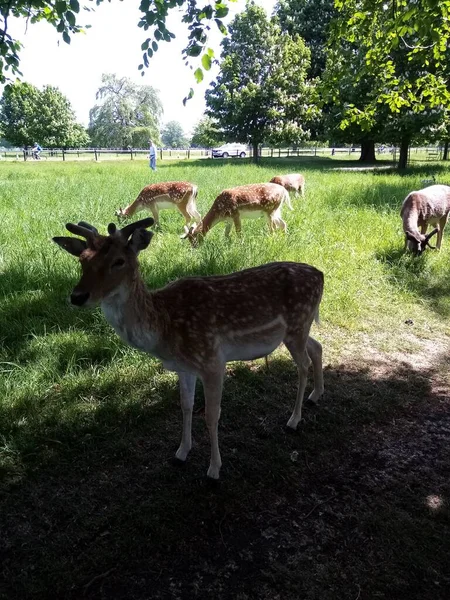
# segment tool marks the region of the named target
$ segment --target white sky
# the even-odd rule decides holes
[[[159,90],[164,109],[163,122],[177,120],[181,122],[186,133],[190,132],[195,124],[202,116],[205,108],[204,93],[209,83],[217,75],[217,67],[205,74],[205,80],[197,85],[192,70],[185,66],[181,56],[181,50],[186,44],[187,36],[179,14],[171,15],[167,27],[178,36],[169,43],[160,42],[158,51],[150,61],[150,65],[143,78],[137,68],[142,61],[141,43],[146,39],[146,32],[137,26],[139,19],[139,0],[112,1],[111,3],[105,1],[93,12],[80,11],[80,23],[93,25],[87,32],[74,35],[70,45],[65,44],[54,28],[46,23],[29,24],[27,31],[24,20],[9,21],[10,32],[23,43],[24,47],[20,53],[22,79],[41,88],[45,83],[57,86],[70,101],[80,123],[88,126],[89,112],[96,102],[95,95],[101,83],[101,73],[115,73],[120,77],[125,76],[140,84],[149,84]],[[214,48],[217,58],[220,53],[220,43],[222,36],[214,26],[209,45]],[[245,8],[245,0],[237,0],[230,8],[231,17]],[[270,14],[277,0],[256,0]],[[191,87],[195,90],[194,96],[184,108],[182,101]]]

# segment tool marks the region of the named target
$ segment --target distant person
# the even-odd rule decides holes
[[[32,149],[32,155],[35,160],[39,160],[40,159],[40,155],[42,151],[42,149],[39,144],[35,142],[35,143]]]
[[[150,161],[149,164],[150,168],[154,171],[156,171],[156,148],[152,140],[149,140],[149,157]]]

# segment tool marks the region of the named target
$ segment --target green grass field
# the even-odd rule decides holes
[[[237,598],[327,599],[346,598],[449,598],[449,433],[450,239],[447,231],[441,252],[428,252],[418,259],[404,254],[399,209],[405,196],[433,174],[439,184],[450,182],[448,170],[440,165],[422,165],[401,176],[392,171],[339,171],[348,159],[263,160],[259,167],[244,161],[166,161],[152,174],[144,161],[85,163],[0,163],[1,224],[0,242],[0,598]],[[85,220],[105,231],[117,208],[133,201],[142,187],[153,181],[188,180],[199,185],[198,208],[203,215],[222,189],[246,183],[268,181],[274,174],[302,171],[307,181],[306,198],[292,198],[294,210],[282,209],[289,233],[268,235],[264,220],[243,221],[243,238],[223,239],[223,224],[214,228],[197,251],[178,238],[185,222],[177,211],[161,211],[162,227],[140,259],[144,280],[154,288],[184,275],[225,273],[275,260],[292,260],[313,264],[325,273],[325,292],[321,307],[321,325],[312,334],[323,344],[326,396],[318,408],[307,406],[297,435],[287,435],[283,428],[295,401],[296,369],[283,347],[274,353],[267,372],[262,361],[229,364],[219,434],[224,465],[220,487],[210,490],[204,479],[210,449],[202,415],[203,395],[198,386],[193,432],[195,445],[185,468],[177,469],[169,463],[182,435],[176,375],[163,371],[158,361],[126,347],[108,326],[99,310],[84,311],[71,308],[66,300],[77,280],[78,262],[50,241],[53,235],[65,235],[64,223]]]

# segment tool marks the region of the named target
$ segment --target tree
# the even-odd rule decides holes
[[[264,142],[281,143],[297,143],[309,137],[308,125],[318,114],[314,84],[306,81],[310,53],[301,38],[283,34],[274,20],[268,20],[265,11],[250,1],[246,6],[246,11],[237,15],[230,26],[230,36],[223,40],[219,77],[206,92],[207,114],[215,118],[229,141],[237,141],[252,144],[254,161],[258,160],[258,146]]]
[[[447,48],[450,40],[450,0],[416,0],[412,2],[405,0],[334,0],[339,15],[332,25],[332,44],[345,40],[364,49],[364,57],[354,74],[355,82],[373,76],[378,83],[378,93],[373,95],[365,104],[364,108],[353,112],[353,118],[368,122],[377,111],[377,105],[385,104],[392,113],[397,113],[403,108],[417,113],[442,106],[450,107],[450,91],[447,86],[450,60]]]
[[[357,32],[347,25],[370,17],[362,13],[358,15],[351,12],[355,7],[360,8],[366,2],[350,3],[340,6],[341,16],[334,24],[333,34],[330,41],[329,59],[324,77],[329,99],[332,103],[339,122],[340,129],[349,132],[360,129],[362,138],[370,140],[373,149],[373,139],[392,142],[400,145],[399,169],[406,168],[409,146],[412,141],[441,128],[445,113],[432,97],[433,92],[420,89],[428,67],[423,64],[420,52],[411,52],[407,41],[401,35],[402,41],[393,45],[388,34],[393,20],[391,12],[386,10],[378,15],[378,21],[371,21],[377,35],[373,39],[364,26]],[[368,69],[368,56],[372,62],[378,54],[373,50],[380,44],[375,38],[387,34],[386,46],[390,48],[389,56],[385,61],[381,55]],[[402,32],[406,37],[411,34],[406,29]],[[382,63],[387,71],[379,68]]]
[[[173,148],[187,148],[189,145],[189,141],[186,137],[184,133],[182,125],[178,121],[172,120],[167,123],[164,127],[161,134],[162,143],[164,147]]]
[[[320,77],[325,68],[327,55],[327,46],[330,23],[336,16],[337,12],[334,6],[334,0],[280,0],[276,6],[275,13],[279,21],[281,30],[288,33],[292,36],[299,35],[304,41],[311,53],[311,64],[309,74],[310,77]]]
[[[217,145],[221,145],[224,141],[224,134],[220,129],[216,121],[210,117],[206,116],[197,123],[194,129],[191,141],[191,146],[203,148],[212,148]]]
[[[0,121],[4,137],[11,143],[18,146],[32,145],[36,141],[47,147],[77,147],[86,145],[89,139],[83,127],[75,122],[75,114],[68,100],[55,86],[45,86],[42,91],[30,84],[18,82],[6,86],[0,104]]]
[[[186,24],[188,33],[187,45],[183,51],[185,57],[198,57],[205,49],[207,41],[207,33],[213,21],[222,33],[227,33],[222,20],[228,13],[227,3],[232,0],[211,0],[207,3],[199,0],[136,0],[141,11],[141,17],[137,25],[146,32],[149,30],[153,33],[142,43],[141,48],[143,52],[143,64],[139,65],[140,70],[149,65],[149,59],[158,49],[158,42],[163,41],[169,42],[176,36],[166,28],[166,20],[170,12],[183,7],[184,13],[182,20]],[[72,35],[82,31],[86,26],[79,24],[80,6],[79,0],[10,0],[0,3],[0,83],[5,81],[10,70],[13,75],[20,75],[19,54],[22,44],[11,36],[8,30],[8,20],[12,17],[24,18],[31,24],[44,20],[53,25],[66,43],[70,43]],[[209,70],[213,51],[209,49],[204,54],[201,62],[204,69]],[[97,6],[106,0],[96,0]],[[203,71],[199,67],[197,75]]]
[[[102,79],[102,84],[95,97],[101,101],[90,110],[89,132],[93,145],[101,147],[141,147],[146,146],[150,138],[159,142],[159,122],[163,111],[157,90],[150,86],[137,85],[127,78],[119,78],[114,74],[103,74]]]

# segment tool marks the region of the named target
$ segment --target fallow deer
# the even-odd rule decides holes
[[[440,249],[442,241],[443,232],[450,215],[450,186],[442,185],[433,185],[426,188],[416,191],[411,192],[404,200],[400,214],[403,221],[403,227],[405,234],[405,248],[409,249],[418,255],[422,254],[427,246],[434,249],[428,241],[437,233],[436,249]],[[431,233],[426,234],[428,225],[435,226],[435,228]]]
[[[71,303],[78,306],[100,305],[107,321],[125,342],[160,359],[165,368],[178,373],[183,421],[183,434],[175,458],[185,461],[191,448],[191,427],[196,379],[201,378],[205,396],[205,417],[211,443],[211,457],[207,476],[218,479],[221,463],[218,440],[218,426],[225,366],[228,361],[252,360],[269,354],[283,341],[297,365],[299,380],[295,405],[287,426],[295,430],[300,420],[309,364],[313,364],[314,388],[308,399],[316,402],[323,394],[322,348],[309,334],[313,320],[317,319],[323,288],[323,273],[310,265],[291,262],[272,263],[221,276],[188,277],[172,282],[161,289],[149,290],[140,276],[137,257],[150,243],[153,234],[145,229],[153,225],[153,219],[147,218],[118,230],[112,222],[108,227],[109,236],[100,235],[95,228],[84,222],[66,225],[68,231],[85,239],[70,237],[54,237],[54,241],[71,254],[79,257],[82,270],[81,279],[71,293]]]
[[[288,174],[286,175],[273,177],[270,181],[271,183],[275,183],[284,187],[288,192],[295,191],[295,195],[297,196],[300,189],[301,196],[304,197],[305,191],[305,179],[303,175],[299,174]]]
[[[120,208],[116,211],[116,215],[120,219],[133,216],[136,212],[146,209],[150,210],[157,225],[159,224],[159,210],[164,209],[178,209],[185,218],[187,226],[194,219],[200,220],[201,216],[198,212],[196,206],[196,199],[198,191],[197,186],[190,183],[181,181],[182,182],[166,182],[151,184],[143,188],[135,201],[124,209]]]
[[[225,235],[229,236],[233,222],[238,235],[241,231],[241,218],[257,218],[261,216],[266,216],[271,231],[280,227],[286,232],[286,224],[281,217],[281,208],[284,201],[292,211],[292,207],[288,192],[283,188],[272,183],[265,183],[261,184],[251,184],[240,186],[222,191],[213,203],[209,211],[196,226],[189,228],[185,226],[185,233],[181,238],[187,238],[194,245],[207,234],[210,229],[220,222],[226,222]]]

